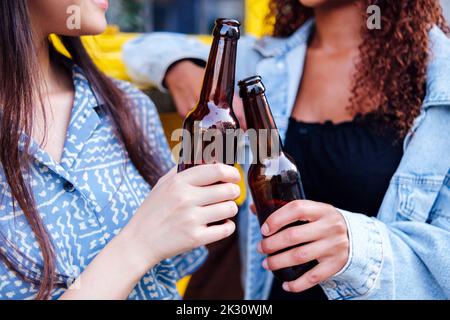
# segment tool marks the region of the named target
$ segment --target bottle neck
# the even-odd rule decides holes
[[[232,104],[234,93],[237,46],[238,40],[219,36],[215,36],[211,49],[211,50],[206,69],[202,90],[200,97],[200,102],[204,102],[213,101],[217,106],[225,108],[230,108]]]
[[[266,159],[279,157],[283,154],[281,138],[272,114],[266,97],[264,93],[256,94],[243,97],[244,108],[250,141],[254,156],[258,155],[258,163]],[[255,153],[257,149],[257,155]]]

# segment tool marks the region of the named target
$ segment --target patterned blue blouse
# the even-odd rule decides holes
[[[57,299],[70,284],[105,246],[127,223],[150,191],[150,187],[144,180],[133,165],[114,134],[112,122],[101,110],[101,98],[95,95],[81,69],[74,65],[73,70],[73,79],[75,90],[75,98],[61,162],[57,164],[49,154],[42,150],[36,142],[32,142],[29,151],[32,157],[30,176],[38,210],[53,241],[56,256],[58,279],[58,287],[52,292],[52,298]],[[0,166],[0,248],[29,279],[39,279],[43,262],[35,237],[22,212],[18,209],[14,214],[11,194],[2,169]],[[130,299],[179,299],[176,287],[177,280],[194,271],[204,260],[206,253],[205,249],[197,249],[188,253],[160,262],[145,275],[129,296]],[[126,82],[116,82],[120,89],[129,97],[133,110],[154,152],[160,154],[165,162],[166,169],[173,166],[170,153],[155,107],[149,98]],[[4,262],[0,261],[0,299],[33,299],[37,292],[37,286],[22,279],[8,268]]]

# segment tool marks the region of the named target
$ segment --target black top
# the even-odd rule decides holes
[[[401,142],[396,136],[395,132],[384,129],[380,130],[379,121],[373,116],[366,116],[358,116],[352,121],[335,124],[328,122],[323,124],[317,123],[304,123],[291,118],[289,124],[284,149],[295,161],[299,169],[307,199],[330,204],[338,208],[371,216],[376,216],[392,176],[398,166],[403,154]],[[281,287],[281,282],[275,279],[269,299],[306,300],[316,300],[327,299],[319,285],[300,294],[286,293]]]

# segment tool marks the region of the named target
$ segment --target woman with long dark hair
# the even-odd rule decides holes
[[[208,165],[178,174],[173,169],[170,154],[155,107],[147,97],[129,84],[112,80],[97,69],[83,47],[79,35],[102,33],[106,26],[105,12],[108,6],[107,0],[4,0],[0,4],[0,299],[89,299],[168,299],[179,298],[175,281],[195,270],[207,254],[201,246],[226,237],[234,231],[234,225],[230,220],[218,226],[208,224],[235,216],[237,208],[233,200],[239,196],[239,174],[236,169],[223,165]],[[66,57],[57,52],[48,37],[53,33],[59,36],[71,58]]]
[[[248,37],[241,40],[237,67],[238,79],[260,74],[267,89],[266,93],[287,152],[297,161],[308,201],[293,201],[274,213],[261,228],[253,214],[242,214],[239,218],[242,255],[245,259],[245,290],[247,298],[256,299],[441,299],[450,297],[450,143],[450,50],[449,29],[444,20],[438,0],[271,0],[268,21],[274,22],[273,36],[260,39]],[[201,60],[207,49],[191,39],[182,36],[156,33],[128,44],[125,52],[131,72],[138,79],[157,83],[162,88],[167,87],[174,96],[179,109],[183,111],[198,94],[198,83],[202,73]],[[275,280],[269,271],[313,261],[318,260],[317,266],[293,282],[285,283]],[[146,56],[137,55],[156,43],[159,47]],[[295,221],[310,221],[304,225],[284,228]],[[281,250],[279,254],[266,256]]]

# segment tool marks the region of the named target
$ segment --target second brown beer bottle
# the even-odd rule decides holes
[[[213,33],[214,37],[205,73],[200,99],[196,106],[187,116],[183,124],[183,135],[178,172],[185,170],[196,165],[218,162],[234,165],[236,160],[236,141],[234,135],[239,126],[238,120],[233,111],[232,104],[234,95],[237,43],[240,36],[240,24],[237,20],[229,19],[217,19]],[[227,136],[234,140],[227,144]]]
[[[299,172],[294,162],[282,149],[282,143],[265,94],[265,88],[259,76],[254,76],[239,82],[240,94],[244,104],[244,108],[253,156],[253,160],[248,172],[248,182],[261,226],[271,214],[291,201],[305,199],[304,193]],[[305,264],[281,269],[273,272],[276,277],[283,281],[293,281],[315,266],[318,261],[312,261]],[[306,223],[299,221],[284,227],[283,229]],[[287,248],[272,255],[275,255],[293,248]],[[250,130],[252,130],[256,139],[251,138]]]

